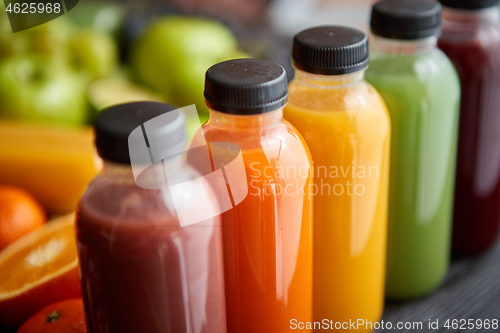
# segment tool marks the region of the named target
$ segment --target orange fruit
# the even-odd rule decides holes
[[[39,310],[52,303],[71,298],[81,298],[81,294],[74,229],[74,213],[59,218],[34,231],[15,242],[0,252],[0,324],[12,327],[17,327]]]
[[[49,305],[38,312],[25,322],[16,333],[82,333],[87,332],[84,316],[84,309],[82,299],[72,299]]]
[[[13,242],[32,231],[42,226],[45,222],[45,214],[39,203],[27,192],[20,188],[9,186],[0,186],[0,251]]]

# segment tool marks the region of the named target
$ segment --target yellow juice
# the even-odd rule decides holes
[[[390,128],[389,116],[384,102],[374,88],[363,80],[364,71],[360,71],[352,74],[335,76],[323,76],[311,74],[297,70],[295,79],[289,86],[289,102],[285,109],[285,118],[293,124],[304,137],[310,149],[314,165],[314,226],[313,239],[314,261],[313,314],[315,323],[320,322],[323,327],[338,328],[346,323],[357,321],[356,332],[372,332],[370,324],[379,321],[383,311],[386,243]]]

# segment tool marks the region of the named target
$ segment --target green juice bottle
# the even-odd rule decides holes
[[[422,296],[436,289],[442,282],[448,270],[450,253],[452,214],[460,91],[459,81],[453,65],[437,47],[437,37],[440,27],[440,3],[414,0],[386,0],[375,4],[372,11],[371,26],[373,35],[371,60],[365,78],[376,88],[387,103],[392,123],[389,204],[389,216],[386,294],[391,299],[407,299]]]

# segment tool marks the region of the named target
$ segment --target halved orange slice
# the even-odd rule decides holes
[[[0,254],[0,323],[10,327],[17,327],[40,309],[52,303],[71,298],[81,298],[81,292],[74,229],[74,213],[59,218],[34,231],[8,246]]]

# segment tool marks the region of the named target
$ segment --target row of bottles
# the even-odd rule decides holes
[[[428,294],[442,283],[449,266],[454,202],[455,197],[453,248],[458,254],[479,254],[492,245],[498,233],[500,197],[500,137],[496,129],[497,110],[495,88],[500,77],[498,62],[498,1],[443,1],[445,21],[441,38],[441,4],[419,0],[385,0],[373,5],[371,57],[368,51],[368,36],[356,29],[334,26],[314,27],[295,35],[292,58],[296,73],[288,88],[284,69],[276,63],[255,59],[232,60],[214,65],[206,73],[205,98],[211,116],[191,141],[185,159],[186,141],[182,112],[166,104],[141,102],[114,106],[101,112],[95,122],[96,149],[105,162],[102,173],[92,181],[81,200],[76,221],[78,248],[89,333],[135,332],[216,333],[285,332],[304,323],[330,321],[341,323],[362,319],[375,324],[382,317],[384,297],[408,299]],[[185,227],[179,219],[208,214],[213,217]],[[144,148],[144,161],[128,153],[131,146]],[[130,142],[132,132],[143,135],[144,143]],[[143,173],[138,176],[130,164],[141,162]],[[368,325],[356,331],[372,331]],[[458,167],[455,173],[458,140]]]

